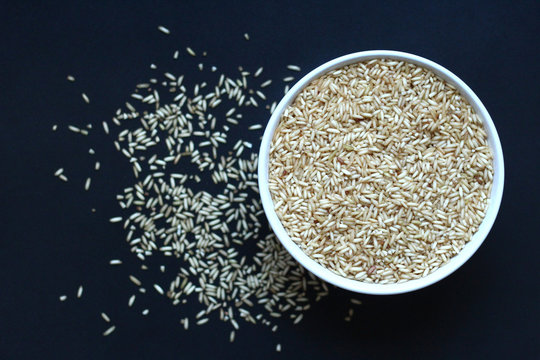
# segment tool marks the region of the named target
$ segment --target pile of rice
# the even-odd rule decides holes
[[[273,138],[270,151],[269,186],[277,214],[291,238],[309,256],[325,267],[342,276],[371,283],[395,283],[423,277],[439,268],[459,252],[477,230],[486,213],[493,177],[492,157],[484,127],[471,106],[454,87],[426,69],[409,63],[386,59],[376,59],[350,65],[330,72],[310,83],[284,112]]]

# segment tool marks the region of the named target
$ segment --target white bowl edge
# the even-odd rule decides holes
[[[501,144],[496,129],[490,116],[485,107],[473,91],[460,79],[448,70],[434,62],[421,57],[403,52],[388,50],[373,50],[349,54],[330,61],[314,69],[297,82],[282,99],[276,107],[265,130],[260,147],[258,167],[258,179],[260,194],[264,211],[273,230],[277,237],[293,258],[308,270],[321,279],[337,286],[354,292],[377,295],[399,294],[421,289],[437,282],[451,274],[466,262],[477,250],[484,241],[493,225],[501,204],[504,184],[504,164]],[[295,243],[291,240],[276,213],[268,185],[269,150],[274,133],[284,110],[296,97],[301,90],[313,80],[332,70],[357,62],[370,60],[376,58],[387,58],[405,61],[425,67],[455,86],[473,107],[483,123],[488,135],[488,142],[493,153],[494,171],[494,178],[487,213],[478,230],[460,252],[440,268],[425,277],[400,283],[384,284],[374,284],[346,278],[336,274],[322,266],[312,259]]]

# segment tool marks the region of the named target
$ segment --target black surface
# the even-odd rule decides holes
[[[539,156],[538,81],[538,2],[350,2],[346,3],[278,1],[212,4],[203,2],[163,3],[132,1],[104,2],[18,3],[0,5],[0,105],[1,206],[0,276],[0,359],[88,359],[115,358],[238,359],[249,358],[334,359],[435,358],[450,359],[539,358],[539,342],[538,183]],[[129,183],[132,176],[127,163],[100,129],[102,119],[110,119],[114,111],[126,101],[135,84],[153,75],[148,65],[153,62],[159,66],[158,73],[169,70],[196,75],[195,65],[172,61],[173,51],[188,46],[209,51],[209,59],[222,69],[233,70],[240,64],[252,69],[264,64],[266,73],[276,80],[285,76],[285,64],[299,64],[305,72],[336,56],[368,49],[396,49],[418,54],[442,64],[463,79],[483,101],[497,126],[503,147],[507,175],[502,207],[489,237],[473,258],[452,276],[427,289],[405,295],[381,297],[361,296],[364,304],[357,309],[352,323],[344,323],[350,293],[335,289],[295,326],[283,320],[276,335],[259,326],[242,326],[233,345],[228,342],[229,326],[217,321],[184,332],[178,323],[184,312],[153,291],[137,299],[135,310],[127,307],[128,296],[136,290],[126,277],[139,266],[125,245],[123,230],[106,220],[120,211],[113,197]],[[92,121],[96,130],[90,138],[68,132],[67,124],[83,125]],[[92,191],[85,192],[82,185],[96,158],[102,162],[102,170],[93,177]],[[105,310],[117,325],[117,331],[106,339],[100,334],[107,326],[98,315]],[[71,179],[66,185],[51,175],[62,165]],[[119,257],[126,262],[122,267],[110,268],[107,260]],[[81,300],[74,300],[78,284],[84,284],[85,294]],[[281,87],[272,87],[267,93],[276,100],[281,96]],[[173,32],[167,37],[155,29],[162,23]],[[83,103],[80,94],[83,90],[92,98],[90,106]],[[139,314],[146,305],[152,310],[146,318]],[[67,73],[77,76],[73,85],[65,80]],[[281,355],[273,350],[278,341],[284,346]],[[58,295],[66,293],[70,298],[62,304]],[[87,155],[88,147],[96,149],[97,155]],[[242,38],[245,31],[252,37],[248,43]],[[50,131],[53,124],[59,124],[58,132]]]

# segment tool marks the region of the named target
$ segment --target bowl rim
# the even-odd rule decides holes
[[[353,53],[336,58],[319,66],[300,79],[284,96],[275,108],[265,129],[260,148],[258,162],[258,184],[263,208],[272,229],[279,240],[296,261],[309,271],[321,279],[336,286],[353,292],[376,295],[387,295],[404,293],[418,290],[433,284],[443,279],[458,269],[474,254],[484,241],[493,225],[501,204],[504,185],[504,163],[502,149],[499,137],[494,124],[486,108],[470,87],[465,84],[459,77],[437,63],[419,56],[399,51],[387,50],[372,50]],[[456,87],[459,92],[466,98],[482,121],[488,136],[488,140],[493,156],[494,175],[489,205],[484,218],[477,231],[459,253],[449,260],[446,264],[424,277],[399,283],[385,284],[378,284],[368,283],[343,277],[324,267],[308,256],[297,244],[293,242],[276,214],[268,183],[269,156],[271,141],[282,114],[287,107],[296,97],[301,90],[313,80],[332,70],[354,63],[371,60],[376,58],[384,58],[405,61],[426,68]]]

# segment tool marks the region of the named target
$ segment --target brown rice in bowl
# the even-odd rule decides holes
[[[438,269],[459,253],[477,231],[487,212],[494,175],[493,158],[483,123],[472,106],[453,85],[422,66],[390,58],[377,58],[347,65],[332,70],[313,80],[299,91],[294,100],[282,113],[270,143],[268,166],[268,186],[276,213],[288,236],[313,260],[341,277],[368,283],[382,284],[404,282],[424,277]]]

